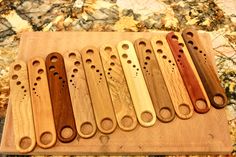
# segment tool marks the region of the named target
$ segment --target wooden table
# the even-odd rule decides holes
[[[126,155],[156,154],[222,154],[226,154],[232,152],[232,143],[230,139],[226,116],[224,109],[217,110],[211,106],[211,110],[205,114],[198,114],[195,112],[191,118],[187,120],[182,120],[177,117],[170,123],[162,123],[158,119],[155,125],[149,128],[144,128],[138,125],[136,129],[129,132],[123,131],[118,128],[111,134],[102,134],[101,132],[97,132],[94,137],[88,139],[76,138],[73,142],[66,144],[62,144],[58,140],[56,146],[49,149],[42,149],[37,146],[31,154],[65,154],[70,155],[74,154],[85,155]],[[132,41],[142,37],[149,39],[157,33],[145,32],[140,33],[98,32],[29,32],[22,35],[19,51],[18,58],[27,61],[33,56],[41,56],[45,58],[47,54],[57,51],[57,52],[64,53],[73,50],[80,50],[87,45],[93,45],[98,47],[104,43],[116,45],[120,41],[126,39]],[[14,144],[14,137],[13,133],[11,103],[9,102],[5,124],[1,144],[1,152],[9,154],[17,154]],[[206,39],[207,34],[201,34],[201,37]],[[156,32],[160,34],[165,32]],[[209,43],[212,41],[204,42],[205,43]]]

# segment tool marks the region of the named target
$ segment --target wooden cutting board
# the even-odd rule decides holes
[[[125,155],[156,154],[226,154],[232,152],[232,143],[230,139],[226,116],[224,109],[216,110],[213,106],[207,114],[197,114],[195,111],[191,118],[187,120],[182,120],[177,117],[169,123],[164,123],[157,120],[154,126],[147,128],[141,127],[139,124],[133,131],[127,132],[118,128],[111,134],[107,135],[98,131],[93,137],[88,139],[76,138],[73,142],[65,144],[61,143],[58,139],[55,146],[49,149],[43,149],[37,146],[31,154],[55,154],[66,155],[73,154],[86,155]],[[34,32],[29,32],[22,34],[18,58],[27,61],[34,56],[41,56],[45,58],[47,54],[58,51],[59,52],[67,52],[71,50],[80,50],[87,45],[93,45],[99,47],[104,44],[110,44],[115,45],[122,40],[129,40],[133,42],[139,38],[145,38],[149,39],[157,33],[144,32],[140,33],[98,32]],[[1,144],[1,153],[16,154],[18,153],[15,147],[12,122],[12,111],[11,102],[9,102],[7,113]],[[205,33],[200,35],[205,37],[209,35]],[[203,43],[211,43],[210,39],[209,41]],[[166,32],[156,32],[159,33],[168,33]]]

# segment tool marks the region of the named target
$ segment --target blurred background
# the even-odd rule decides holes
[[[0,0],[0,135],[1,135],[9,97],[9,64],[13,62],[18,52],[18,48],[20,39],[22,33],[28,31],[99,31],[140,32],[147,31],[152,32],[161,30],[172,31],[180,31],[187,27],[192,26],[199,30],[211,32],[212,42],[215,53],[215,59],[220,80],[226,91],[229,101],[226,108],[227,116],[234,149],[231,155],[236,155],[236,64],[236,0]]]

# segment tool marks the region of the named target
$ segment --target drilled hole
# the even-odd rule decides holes
[[[50,66],[49,69],[49,71],[54,71],[55,69],[55,67],[54,66]]]
[[[129,48],[128,44],[123,44],[122,47],[124,50],[130,49]]]
[[[128,59],[128,55],[126,54],[122,54],[122,57],[126,59],[127,57]]]
[[[152,50],[148,49],[147,48],[146,53],[151,53],[151,51]]]
[[[130,64],[133,62],[130,60],[128,60],[127,63]]]
[[[95,69],[95,65],[91,65],[91,69]]]
[[[47,145],[51,143],[53,138],[52,133],[50,132],[43,132],[45,133],[41,134],[40,139],[41,143],[45,145]]]
[[[150,60],[150,57],[148,56],[147,55],[146,60]]]
[[[108,46],[107,47],[106,46],[104,50],[106,50],[104,51],[108,53],[112,52],[112,48]]]
[[[214,103],[218,104],[219,105],[223,105],[225,102],[225,100],[223,96],[219,94],[218,94],[214,96],[213,99]]]
[[[143,63],[146,65],[149,63],[145,62]]]
[[[171,60],[168,60],[169,63],[171,63]]]
[[[158,53],[162,53],[163,52],[162,49],[158,49],[157,52]]]
[[[163,45],[163,42],[161,40],[157,40],[159,41],[156,41],[156,45],[161,46]]]
[[[115,55],[112,55],[110,58],[114,60],[117,58]]]
[[[184,53],[184,52],[181,48],[179,51],[180,53]]]
[[[39,81],[41,80],[41,77],[37,77],[36,80]]]
[[[86,59],[86,63],[88,64],[92,63],[92,60],[90,59]]]
[[[35,88],[32,89],[35,90]]]
[[[37,83],[34,83],[34,86],[37,86]]]
[[[206,54],[203,55],[206,56]]]
[[[99,69],[97,69],[96,72],[99,72]]]
[[[79,63],[81,62],[78,61],[74,62],[75,67],[76,66],[79,66],[81,64]]]
[[[21,86],[22,89],[24,89],[24,86]]]
[[[95,52],[91,49],[89,49],[85,52],[89,55],[91,55]]]
[[[146,46],[146,43],[144,41],[140,41],[139,44],[141,46]]]
[[[193,41],[189,40],[191,41],[188,41],[188,45],[189,44],[193,45]]]
[[[113,69],[111,68],[107,69],[110,71]]]
[[[172,35],[171,39],[172,37],[172,40],[178,41],[178,37],[176,35]]]
[[[124,116],[121,120],[121,124],[125,127],[131,127],[133,123],[133,121],[132,117],[125,115],[127,116]]]
[[[72,74],[71,77],[73,78],[75,75]]]
[[[38,74],[41,74],[45,71],[43,69],[39,69],[38,72]]]
[[[179,58],[181,58],[181,55],[178,55]]]
[[[60,75],[59,80],[62,80],[62,77]]]
[[[78,72],[78,69],[73,69],[73,72],[76,73]]]
[[[105,118],[101,121],[101,125],[104,130],[109,130],[113,128],[113,121],[109,118]]]
[[[54,72],[54,76],[58,76],[59,75],[58,72]]]
[[[200,99],[195,102],[196,106],[200,109],[204,109],[207,108],[207,104],[205,100]]]
[[[61,131],[61,136],[66,139],[66,138],[70,138],[73,134],[73,132],[72,128],[68,127],[64,127]]]
[[[133,68],[137,67],[135,66],[137,65],[133,65]]]
[[[163,55],[162,58],[165,59],[168,57],[165,55]]]
[[[24,90],[25,94],[27,91],[28,90]]]
[[[188,37],[193,37],[193,33],[191,32],[187,32]]]
[[[19,81],[18,80],[16,84],[19,85],[22,83]]]
[[[32,65],[35,66],[39,66],[40,64],[41,63],[37,60],[33,61]]]
[[[183,48],[184,46],[184,44],[183,43],[179,43],[180,48]]]
[[[201,49],[199,52],[202,53]]]
[[[19,144],[20,148],[25,149],[26,149],[30,147],[32,143],[31,138],[27,137],[23,137],[20,141]]]
[[[179,106],[179,110],[181,114],[186,115],[190,114],[190,110],[189,106],[185,104],[182,104]]]
[[[18,75],[13,75],[12,78],[14,80],[16,80],[18,77]]]
[[[51,62],[57,62],[58,58],[55,56],[53,56],[50,58]]]
[[[164,119],[169,119],[172,115],[170,109],[166,107],[164,107],[160,109],[160,116]]]
[[[14,70],[19,71],[21,69],[21,65],[20,64],[16,64],[14,67]]]
[[[193,48],[196,50],[198,50],[198,47],[196,46]]]
[[[151,122],[153,118],[152,114],[148,111],[145,111],[141,113],[141,119],[145,122]]]
[[[73,59],[76,58],[76,54],[72,52],[73,53],[69,53],[68,57],[69,55],[69,58]]]
[[[113,66],[116,64],[113,62],[111,62],[110,65]]]
[[[82,124],[80,128],[81,132],[85,135],[90,135],[93,131],[93,126],[90,122],[86,122]]]

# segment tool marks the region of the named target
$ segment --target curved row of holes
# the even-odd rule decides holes
[[[49,71],[53,73],[54,76],[60,80],[61,80],[62,84],[62,91],[64,89],[66,81],[61,77],[63,76],[59,76],[59,72],[56,71],[56,67],[54,65],[50,65],[52,66],[49,66]],[[52,56],[50,59],[51,62],[54,63],[58,61],[58,60],[57,56]]]
[[[162,56],[163,59],[168,61],[169,64],[172,65],[172,72],[174,72],[175,67],[175,63],[171,63],[173,62],[170,58],[169,60],[165,54],[164,55],[163,52],[163,48],[162,50],[163,44],[164,43],[160,40],[158,40],[157,39],[156,44],[159,48],[157,50],[157,54],[161,55],[162,53],[163,55]]]
[[[78,73],[79,69],[78,68],[80,65],[80,61],[77,59],[75,58],[77,57],[76,53],[72,52],[68,54],[69,59],[74,59],[74,65],[73,63],[74,67],[72,71],[73,72],[70,77],[70,81],[69,81],[72,85],[73,86],[75,87],[73,88],[77,88],[75,84],[75,82],[74,78],[76,78],[76,76]]]
[[[151,73],[149,72],[147,67],[150,60],[151,59],[149,55],[153,52],[149,49],[146,49],[145,52],[146,52],[144,57],[145,59],[144,63],[142,64],[144,64],[143,68],[145,72],[149,75],[151,75]],[[146,47],[146,42],[144,41],[140,41],[139,44],[140,47]]]
[[[100,83],[102,79],[102,74],[103,76],[102,71],[101,73],[98,67],[96,70],[96,66],[93,64],[91,63],[93,63],[92,59],[90,58],[88,58],[88,60],[87,58],[85,62],[88,64],[92,64],[91,66],[89,67],[93,70],[95,70],[95,68],[98,75],[99,79],[98,83]],[[86,52],[86,54],[91,55],[94,53],[94,50],[90,49],[89,48]],[[111,65],[114,66],[114,64],[112,61]]]
[[[38,96],[38,94],[37,93],[36,90],[36,87],[39,82],[41,79],[40,75],[44,73],[44,70],[42,68],[38,68],[37,73],[39,74],[36,76],[36,80],[35,81],[37,82],[34,82],[34,87],[31,89],[35,92],[33,93],[36,94],[37,94],[37,95],[35,96]],[[40,61],[36,60],[35,59],[32,63],[32,64],[34,67],[38,67],[40,65]]]
[[[172,35],[171,39],[172,37],[172,41],[173,40],[177,42],[178,42],[179,46],[178,52],[179,52],[178,56],[177,63],[179,63],[180,67],[181,65],[183,69],[184,68],[184,64],[182,64],[181,59],[183,53],[184,53],[183,49],[184,45],[183,43],[179,43],[178,40],[178,36],[174,35]]]
[[[206,63],[207,58],[206,55],[207,57],[206,53],[203,53],[202,50],[200,50],[198,51],[199,48],[196,46],[194,46],[194,42],[192,40],[188,40],[188,42],[187,43],[193,47],[193,49],[197,51],[204,56],[205,62]],[[188,32],[186,33],[189,38],[192,38],[194,36],[192,32]]]
[[[16,81],[16,85],[19,86],[20,86],[22,82],[19,80],[19,78],[17,74],[13,74],[12,76],[12,80]],[[27,90],[26,90],[24,85],[23,84],[20,88],[22,91],[23,89],[24,94],[21,100],[19,101],[22,102],[25,98],[26,94]],[[16,64],[13,69],[16,71],[16,72],[21,70],[22,68],[23,67],[19,64]]]
[[[115,80],[112,76],[112,67],[114,67],[116,65],[114,61],[118,58],[114,53],[113,55],[113,51],[112,47],[108,46],[107,45],[104,49],[105,52],[111,55],[109,56],[112,61],[110,61],[110,67],[108,68],[108,72],[106,73],[110,76],[108,78],[114,82],[117,82],[117,80]]]
[[[130,64],[131,66],[132,63],[131,59],[128,59],[128,54],[127,53],[123,53],[122,55],[122,59],[123,58],[127,60],[127,64]],[[124,50],[128,50],[129,49],[129,45],[127,44],[123,44],[122,47]],[[132,67],[135,68],[136,68],[136,76],[138,76],[139,72],[139,68],[137,68],[136,67],[135,63],[134,65],[133,63]]]

